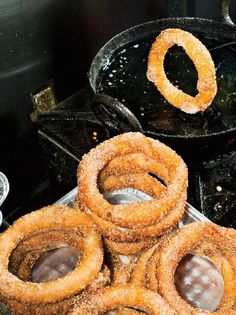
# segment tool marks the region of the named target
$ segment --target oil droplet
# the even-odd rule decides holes
[[[220,192],[222,191],[222,187],[221,186],[217,186],[216,189],[219,193]]]

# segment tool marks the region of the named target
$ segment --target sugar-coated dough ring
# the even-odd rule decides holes
[[[107,239],[117,242],[131,242],[143,240],[147,238],[162,235],[168,231],[171,228],[177,224],[183,215],[185,210],[186,196],[186,192],[183,192],[180,197],[178,202],[174,208],[170,210],[168,214],[155,224],[149,226],[145,228],[133,229],[123,228],[116,225],[109,221],[103,219],[98,216],[94,213],[89,210],[84,208],[83,210],[88,213],[96,224],[102,235]]]
[[[157,241],[157,238],[151,238],[151,237],[143,240],[131,243],[132,242],[115,242],[111,240],[107,239],[104,239],[104,241],[106,248],[108,252],[114,253],[122,255],[132,255],[137,254],[150,247]]]
[[[116,285],[127,284],[130,280],[130,276],[132,271],[135,266],[137,259],[138,256],[134,255],[123,255],[111,254],[112,275],[112,285]]]
[[[168,170],[158,162],[139,153],[131,154],[120,156],[110,161],[102,170],[99,175],[98,185],[103,192],[115,190],[127,187],[131,187],[139,190],[151,195],[155,198],[159,198],[166,191],[166,187],[157,180],[148,174],[142,172],[150,170],[151,173],[155,173],[169,181],[172,175],[168,176]],[[133,254],[139,252],[145,248],[150,246],[150,241],[146,242],[148,238],[163,234],[165,232],[176,224],[182,216],[185,208],[186,196],[186,184],[182,186],[183,192],[173,209],[169,209],[168,214],[155,224],[147,227],[135,229],[123,228],[117,225],[96,215],[95,213],[84,207],[84,204],[79,204],[79,207],[88,213],[92,218],[105,238],[105,242],[109,251],[125,255]],[[138,171],[140,173],[130,173],[130,172]]]
[[[123,306],[126,307],[130,307],[138,310],[143,311],[150,315],[176,315],[176,312],[171,309],[159,295],[151,291],[141,287],[136,287],[129,285],[124,285],[120,286],[114,286],[99,290],[96,294],[92,295],[86,300],[81,303],[72,310],[68,315],[96,315],[103,314],[109,311]]]
[[[39,257],[44,253],[53,249],[60,248],[66,244],[78,249],[83,253],[83,238],[75,231],[70,231],[55,230],[35,235],[20,243],[14,250],[10,258],[9,270],[20,279],[24,281],[31,281],[32,268]],[[53,303],[41,304],[36,304],[21,302],[11,299],[5,299],[5,303],[12,314],[18,315],[33,314],[41,315],[62,314],[60,315],[66,314],[67,310],[74,304],[75,296],[70,297]],[[86,287],[87,291],[90,284]]]
[[[79,299],[83,300],[84,296],[95,292],[97,290],[110,284],[110,271],[105,265],[98,274],[97,276],[79,295],[70,297],[60,301],[54,303],[40,304],[22,303],[11,299],[7,300],[6,304],[9,310],[15,315],[37,314],[38,315],[53,315],[58,314],[63,315],[68,313],[68,310],[72,308],[75,302]],[[25,264],[24,260],[22,263]]]
[[[39,304],[35,304],[19,302],[19,301],[11,299],[7,300],[7,302],[4,302],[11,313],[9,314],[20,315],[26,315],[30,314],[35,315],[33,314],[42,315],[53,315],[58,314],[63,315],[67,314],[68,310],[72,308],[76,299],[77,298],[73,296],[73,297],[66,298],[57,302],[53,303]]]
[[[186,187],[184,190],[176,206],[170,210],[168,214],[160,220],[157,224],[149,226],[145,228],[135,229],[125,229],[115,225],[111,222],[105,220],[99,217],[87,209],[82,209],[89,214],[94,221],[105,238],[105,242],[109,251],[125,255],[136,254],[145,248],[150,247],[152,241],[150,238],[164,233],[175,225],[176,225],[184,213],[186,198]],[[108,172],[107,174],[108,178],[104,178],[104,182],[100,183],[101,189],[110,191],[120,189],[126,187],[131,187],[150,194],[155,198],[159,197],[161,193],[167,188],[150,175],[141,173],[133,174],[126,174],[119,176],[111,175],[110,177]],[[80,206],[81,210],[82,206]]]
[[[166,99],[169,103],[187,113],[194,114],[200,111],[204,111],[212,102],[216,94],[217,90],[215,67],[210,54],[206,47],[194,36],[190,33],[182,30],[172,28],[174,29],[167,29],[161,32],[152,45],[148,58],[148,67],[147,76],[150,81],[153,82],[159,91]],[[164,59],[168,49],[175,45],[181,46],[185,51],[194,64],[198,73],[198,79],[197,86],[198,94],[194,97],[185,93],[173,85],[169,80],[166,75],[164,67]]]
[[[199,247],[203,243],[213,244],[212,250],[210,250],[211,246],[209,246],[209,251],[208,255],[214,255],[215,251],[215,245],[223,257],[225,257],[231,266],[230,273],[233,271],[234,276],[232,280],[231,274],[227,278],[227,270],[224,270],[223,276],[225,281],[229,281],[234,297],[234,305],[225,309],[225,305],[212,313],[212,314],[223,315],[231,315],[236,314],[236,306],[235,302],[236,296],[236,265],[235,261],[236,253],[236,233],[234,230],[221,227],[209,222],[195,222],[184,227],[168,238],[162,246],[157,254],[158,256],[156,264],[156,278],[152,281],[156,282],[157,290],[161,295],[178,313],[183,315],[196,314],[207,315],[209,312],[193,307],[180,297],[176,289],[174,282],[174,274],[180,260],[188,253]],[[150,284],[148,288],[154,288]]]
[[[186,188],[184,187],[184,191],[180,197],[176,206],[168,212],[169,213],[154,225],[149,226],[145,228],[135,229],[125,229],[115,225],[111,222],[105,220],[97,216],[92,212],[87,209],[83,209],[89,214],[96,224],[105,238],[105,243],[109,251],[125,255],[135,254],[151,246],[152,238],[161,235],[177,224],[184,212],[186,199]],[[107,190],[114,190],[129,186],[130,187],[137,189],[146,193],[150,192],[153,197],[158,197],[165,187],[160,183],[156,186],[157,180],[148,174],[137,173],[139,174],[126,174],[119,176],[111,175],[104,179],[104,183],[100,183],[101,188]]]
[[[109,175],[121,175],[129,173],[140,173],[147,172],[156,174],[158,177],[163,179],[163,181],[167,182],[172,179],[170,177],[174,174],[169,174],[168,169],[162,163],[140,153],[134,153],[120,156],[113,159],[103,168],[99,174],[99,181],[103,181]]]
[[[45,303],[54,302],[76,294],[86,287],[97,275],[100,271],[103,260],[103,251],[101,247],[101,241],[100,236],[96,230],[89,216],[77,210],[63,206],[57,205],[46,207],[24,216],[15,222],[10,228],[0,235],[0,281],[1,285],[0,290],[0,294],[3,298],[10,298],[27,303]],[[52,229],[53,227],[57,229],[70,229],[80,231],[84,238],[84,248],[81,260],[75,270],[63,277],[56,280],[41,284],[22,281],[8,271],[8,265],[9,258],[13,250],[17,245],[31,234]]]
[[[25,281],[29,281],[31,278],[31,271],[35,263],[40,256],[46,252],[67,246],[75,247],[81,254],[84,249],[84,240],[76,231],[72,231],[54,230],[33,236],[25,242],[20,243],[13,252],[11,256],[11,263],[9,266],[9,270],[19,278]],[[14,266],[14,268],[11,267]]]
[[[158,245],[154,250],[146,263],[145,272],[145,286],[153,291],[158,292],[158,283],[156,277],[156,269],[158,265],[160,256],[162,249],[168,241],[168,237],[169,239],[171,236],[171,234],[170,234],[162,237],[158,244]]]
[[[77,197],[80,205],[84,208],[88,209],[103,219],[110,221],[124,228],[138,228],[147,226],[155,223],[160,219],[167,214],[170,209],[175,206],[183,189],[187,181],[187,168],[184,162],[175,152],[165,145],[157,140],[146,137],[140,133],[135,133],[131,132],[119,135],[100,144],[83,157],[78,170],[78,193]],[[166,193],[159,198],[152,201],[144,201],[132,204],[112,205],[104,199],[103,195],[99,191],[97,185],[98,174],[103,169],[105,165],[113,159],[119,156],[138,152],[143,154],[151,159],[155,160],[159,163],[163,163],[164,168],[168,168],[168,177]]]
[[[36,235],[32,235],[28,238],[20,243],[13,251],[10,257],[9,262],[9,271],[14,274],[19,273],[19,267],[21,263],[25,258],[27,254],[32,252],[32,251],[36,252],[38,250],[39,252],[48,251],[48,250],[66,246],[73,246],[78,249],[82,252],[83,248],[84,241],[80,234],[76,231],[64,230],[61,229],[60,231],[56,230],[38,233]]]
[[[159,198],[161,195],[166,189],[167,188],[156,179],[147,173],[126,173],[128,174],[118,175],[111,175],[105,178],[101,181],[99,183],[100,188],[103,192],[112,191],[125,188],[132,188],[138,190],[147,194],[155,198]]]
[[[158,246],[159,246],[160,242],[157,242],[156,244],[147,250],[142,253],[139,257],[137,262],[130,276],[130,283],[134,285],[146,287],[146,269],[150,258]]]

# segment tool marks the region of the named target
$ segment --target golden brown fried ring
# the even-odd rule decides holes
[[[51,231],[43,233],[33,236],[25,241],[26,242],[21,242],[13,252],[11,256],[11,263],[14,267],[14,274],[22,280],[27,281],[31,279],[31,271],[36,261],[40,257],[46,252],[64,247],[69,246],[73,248],[80,253],[82,253],[84,248],[84,241],[80,234],[76,233],[76,231],[67,231],[60,230],[56,231]]]
[[[144,288],[127,285],[117,286],[110,287],[100,290],[86,300],[81,303],[72,310],[68,315],[96,315],[103,314],[109,311],[123,306],[126,307],[130,307],[138,310],[143,311],[151,315],[176,315],[176,312],[171,309],[159,295],[151,291]]]
[[[80,234],[76,233],[76,231],[50,231],[44,233],[38,234],[28,238],[25,242],[21,242],[16,248],[11,256],[11,266],[14,266],[14,272],[11,270],[18,278],[24,281],[31,281],[31,274],[32,268],[39,257],[46,252],[53,249],[70,244],[83,251],[83,240]],[[68,308],[72,306],[75,300],[75,296],[68,298],[58,302],[38,305],[36,304],[22,303],[16,300],[9,299],[5,301],[9,309],[14,314],[18,315],[33,314],[41,315],[48,314],[46,315],[55,314],[65,314]],[[87,290],[89,288],[90,284],[86,289]]]
[[[9,271],[14,274],[18,273],[20,264],[24,260],[26,255],[34,250],[34,251],[38,250],[43,253],[43,250],[47,251],[51,249],[62,247],[68,245],[78,248],[82,253],[83,249],[83,244],[84,242],[80,232],[78,231],[65,230],[61,229],[62,230],[54,230],[36,234],[29,237],[25,240],[20,243],[13,251],[10,257],[9,262]]]
[[[154,250],[152,254],[147,262],[146,267],[146,277],[145,286],[153,291],[158,292],[158,286],[156,278],[156,268],[157,268],[160,255],[161,252],[166,243],[171,236],[171,234],[167,234],[169,235],[164,235],[160,240],[157,247]]]
[[[101,181],[103,182],[108,176],[113,175],[118,176],[131,173],[139,173],[148,172],[156,174],[160,178],[167,181],[170,180],[170,176],[173,174],[169,174],[168,169],[162,163],[140,153],[135,153],[119,156],[109,161],[107,165],[100,171],[99,176],[99,182]]]
[[[99,181],[99,185],[102,191],[103,192],[112,191],[124,188],[131,188],[144,192],[149,195],[155,198],[159,198],[162,193],[166,190],[166,187],[162,184],[156,179],[146,173],[127,173],[129,174],[117,175],[110,175],[106,177],[103,181],[101,180]]]
[[[147,77],[149,81],[153,82],[159,91],[166,99],[169,103],[187,113],[194,114],[200,111],[204,111],[212,102],[217,92],[216,75],[215,67],[210,54],[206,47],[195,37],[191,33],[178,29],[167,29],[161,32],[152,45],[148,58],[148,64]],[[198,94],[194,97],[184,92],[173,85],[169,80],[166,75],[164,67],[164,59],[168,49],[175,45],[177,45],[182,47],[193,62],[198,73],[198,80],[197,84]]]
[[[135,266],[137,259],[138,256],[134,255],[131,255],[127,256],[123,255],[111,254],[111,263],[113,268],[112,279],[112,284],[114,285],[127,284],[130,280],[130,276]]]
[[[97,275],[101,268],[103,258],[103,254],[100,237],[91,221],[89,216],[79,211],[64,206],[57,205],[46,207],[24,216],[15,222],[10,228],[0,235],[0,250],[1,254],[0,259],[0,294],[3,300],[8,299],[14,299],[26,303],[33,303],[37,304],[55,302],[66,298],[79,292],[87,286]],[[40,284],[36,283],[24,282],[11,274],[8,269],[8,260],[14,248],[27,237],[40,231],[46,231],[55,227],[58,229],[68,229],[77,230],[84,235],[84,248],[79,265],[71,272],[64,277],[47,283]]]
[[[143,240],[131,243],[132,242],[115,242],[108,239],[104,239],[105,246],[108,252],[114,253],[122,255],[133,255],[138,254],[144,250],[152,246],[157,240],[157,238],[147,238]]]
[[[84,246],[84,241],[80,234],[76,231],[70,230],[64,231],[60,230],[52,231],[38,234],[29,238],[24,242],[21,242],[13,252],[11,259],[16,269],[16,276],[21,279],[25,281],[30,281],[32,268],[42,254],[53,249],[57,249],[65,246],[65,244],[70,245],[75,252],[76,250],[75,248],[79,249],[82,254]],[[110,280],[110,272],[108,268],[104,265],[96,278],[86,288],[86,290],[93,288],[99,288],[106,285]],[[21,260],[18,258],[21,257]]]
[[[89,212],[91,216],[100,229],[103,235],[109,238],[104,240],[108,247],[108,250],[119,254],[128,255],[137,253],[144,249],[143,244],[144,239],[148,240],[150,236],[155,236],[169,229],[179,221],[184,211],[186,197],[181,197],[181,198],[174,210],[172,211],[156,225],[141,229],[126,229],[117,227],[111,223],[100,218]],[[167,188],[150,175],[141,173],[133,174],[124,174],[119,177],[114,175],[109,176],[109,172],[105,172],[108,178],[103,177],[105,184],[100,182],[102,190],[115,190],[126,187],[131,187],[152,195],[157,197]],[[151,247],[149,241],[144,247]],[[121,238],[127,242],[120,242]],[[114,243],[109,241],[113,239]],[[150,243],[154,240],[150,239]],[[137,239],[142,241],[137,242]],[[158,185],[155,185],[157,181]]]
[[[137,262],[131,274],[130,279],[130,283],[134,285],[146,287],[146,271],[150,257],[152,256],[155,250],[159,247],[161,240],[160,240],[150,248],[142,253],[139,257]]]
[[[117,136],[100,144],[83,157],[78,170],[78,193],[77,197],[81,205],[102,218],[110,221],[119,226],[126,228],[139,228],[154,224],[164,216],[175,206],[183,190],[184,184],[186,187],[187,177],[187,168],[184,162],[175,152],[165,145],[157,140],[146,137],[140,133],[132,133],[132,132]],[[152,201],[145,201],[132,204],[112,205],[104,199],[103,195],[99,191],[97,185],[98,174],[109,161],[119,156],[138,152],[141,153],[149,158],[157,161],[157,163],[162,163],[164,169],[168,169],[168,177],[166,181],[167,186],[166,193],[159,198]]]
[[[208,245],[208,255],[215,255],[215,245],[222,257],[223,255],[231,266],[230,270],[227,268],[222,271],[226,287],[229,285],[234,296],[234,304],[226,308],[225,305],[211,314],[223,315],[227,314],[228,315],[235,314],[236,310],[235,302],[236,294],[236,267],[235,263],[236,251],[236,232],[232,230],[224,228],[208,222],[196,222],[188,225],[170,236],[162,245],[159,252],[157,253],[158,257],[156,263],[156,275],[155,279],[149,279],[149,287],[155,289],[155,285],[158,291],[165,300],[180,314],[186,315],[193,314],[209,314],[209,312],[193,307],[180,297],[177,291],[173,280],[175,272],[179,262],[186,254],[194,252],[195,249],[201,247],[201,244],[205,244],[208,243],[213,245],[212,251]],[[233,282],[231,281],[232,277],[231,272],[233,272]],[[230,283],[226,282],[230,279]]]
[[[74,304],[74,303],[80,299],[83,300],[84,296],[88,296],[88,295],[92,294],[103,287],[109,284],[110,280],[110,271],[105,265],[101,270],[98,275],[86,288],[83,292],[76,296],[71,297],[58,302],[38,305],[36,304],[31,304],[21,303],[15,300],[8,300],[7,303],[8,309],[11,310],[12,314],[19,315],[33,314],[42,315],[54,315],[61,314],[59,315],[67,314]]]
[[[140,241],[152,237],[162,235],[172,228],[172,227],[176,225],[182,217],[185,210],[186,196],[185,190],[180,197],[178,202],[175,207],[155,225],[151,225],[145,228],[133,229],[127,229],[117,226],[111,222],[105,220],[96,215],[92,212],[87,209],[82,209],[89,214],[98,227],[101,232],[105,238],[115,242],[131,242]],[[117,187],[115,184],[113,187]]]
[[[72,308],[74,304],[77,300],[75,296],[53,303],[41,304],[39,304],[23,303],[16,300],[8,299],[5,303],[7,307],[11,312],[11,314],[18,315],[28,315],[32,314],[43,315],[55,315],[59,314],[62,315],[67,314],[68,310]]]

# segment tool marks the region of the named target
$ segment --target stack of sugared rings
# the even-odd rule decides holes
[[[146,137],[140,133],[127,133],[115,137],[102,143],[85,155],[82,160],[78,169],[78,193],[77,200],[80,208],[91,216],[104,238],[105,243],[109,252],[125,255],[137,254],[157,241],[158,237],[165,233],[179,221],[183,214],[186,202],[188,173],[187,168],[183,160],[175,152],[165,145],[157,140]],[[153,200],[130,204],[112,205],[104,198],[103,193],[107,191],[115,190],[126,187],[133,188],[152,196]]]
[[[176,231],[172,230],[181,219],[185,209],[187,185],[187,168],[181,157],[163,143],[138,133],[127,133],[115,137],[100,144],[83,157],[78,169],[78,194],[72,208],[60,205],[50,206],[24,216],[18,220],[6,231],[0,235],[0,299],[14,315],[32,314],[123,315],[147,314],[152,315],[176,315],[209,314],[209,311],[194,307],[181,297],[175,285],[175,273],[182,258],[189,254],[196,255],[208,260],[217,268],[224,281],[224,292],[215,314],[236,315],[236,230],[221,227],[209,222],[194,222]],[[41,282],[35,284],[32,274],[32,270],[44,253],[67,246],[78,252],[78,259],[74,269],[65,275],[48,278],[48,270],[41,270]],[[130,189],[150,196],[149,200],[144,200],[128,204],[110,204],[104,196],[121,189]],[[49,281],[42,281],[44,275]]]

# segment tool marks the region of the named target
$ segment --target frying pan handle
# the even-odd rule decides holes
[[[98,94],[94,96],[94,97],[90,105],[95,115],[98,119],[109,131],[116,132],[121,133],[119,132],[137,131],[142,132],[142,127],[139,121],[136,117],[127,107],[117,100],[112,97],[105,94]]]
[[[232,20],[230,16],[229,11],[230,0],[220,0],[221,12],[222,17],[224,22],[229,25],[234,26],[236,26],[234,22]]]

